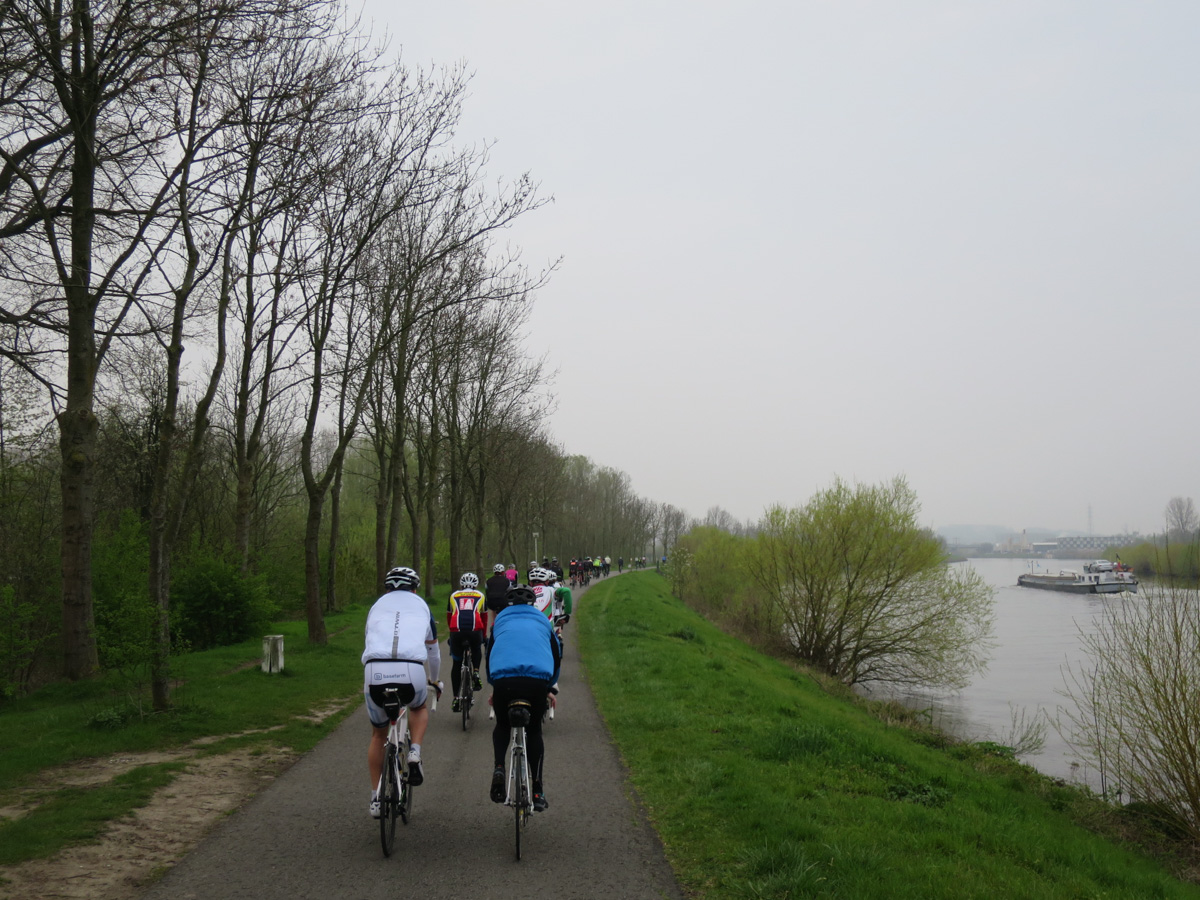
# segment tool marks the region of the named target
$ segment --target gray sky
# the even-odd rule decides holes
[[[365,14],[413,67],[464,61],[474,74],[459,141],[494,141],[491,171],[497,177],[529,172],[555,200],[511,231],[532,266],[563,256],[562,268],[538,297],[529,346],[548,351],[560,405],[549,426],[568,451],[629,473],[638,494],[701,514],[718,503],[739,518],[756,518],[771,503],[800,504],[836,477],[873,483],[903,474],[922,500],[924,524],[977,523],[1084,530],[1091,504],[1094,531],[1155,530],[1171,495],[1200,497],[1197,336],[1200,331],[1200,4],[1193,2],[728,2],[649,0],[585,3],[520,0],[368,0]]]

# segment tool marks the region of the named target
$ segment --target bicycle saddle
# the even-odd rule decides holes
[[[518,699],[510,702],[508,706],[508,716],[510,725],[514,727],[527,727],[531,719],[531,704],[526,700]]]

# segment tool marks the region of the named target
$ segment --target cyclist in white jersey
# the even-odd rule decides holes
[[[389,721],[382,704],[384,688],[397,688],[400,700],[409,708],[410,752],[407,759],[410,783],[416,786],[423,782],[421,746],[428,722],[427,683],[435,685],[440,697],[440,653],[435,622],[427,604],[415,591],[421,582],[417,573],[409,568],[392,568],[385,577],[387,591],[376,602],[368,613],[365,632],[365,647],[362,657],[364,668],[364,694],[372,731],[368,752],[368,765],[372,792],[369,811],[377,819],[380,814],[380,805],[375,792],[382,772],[385,742]]]

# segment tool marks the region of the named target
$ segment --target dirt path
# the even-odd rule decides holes
[[[7,869],[0,897],[114,900],[178,900],[252,897],[256,900],[384,896],[410,886],[428,900],[463,896],[585,898],[683,898],[662,853],[661,845],[633,798],[621,763],[581,676],[577,650],[569,628],[558,716],[545,726],[547,812],[535,816],[523,835],[523,861],[514,862],[512,812],[487,800],[491,766],[491,725],[484,710],[466,733],[446,701],[434,716],[425,740],[426,783],[416,791],[413,821],[398,831],[396,855],[386,860],[380,850],[377,824],[366,813],[365,747],[370,730],[360,707],[328,738],[275,779],[290,758],[218,757],[198,760],[152,804],[115,828],[101,845],[73,850],[53,860]],[[443,681],[449,682],[448,662],[443,660]]]

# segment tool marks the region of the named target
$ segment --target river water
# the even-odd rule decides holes
[[[1012,746],[1014,714],[1030,720],[1043,713],[1054,719],[1069,702],[1060,693],[1065,686],[1064,666],[1086,661],[1079,634],[1093,632],[1106,603],[1127,595],[1090,595],[1017,587],[1017,576],[1031,569],[1029,560],[987,558],[952,564],[973,567],[995,590],[995,643],[987,670],[959,693],[904,692],[898,696],[908,706],[929,710],[935,725],[951,734],[970,741],[991,740]],[[1044,773],[1075,782],[1092,783],[1094,775],[1052,726],[1048,726],[1042,752],[1021,759]],[[1041,570],[1055,572],[1062,568],[1082,571],[1083,560],[1038,560]]]

